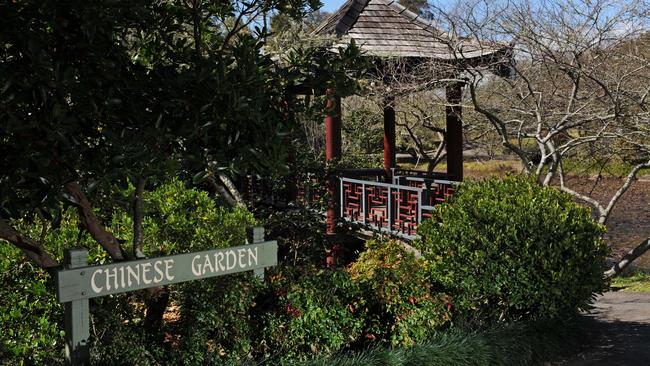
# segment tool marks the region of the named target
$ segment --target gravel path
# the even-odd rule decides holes
[[[621,366],[637,366],[650,365],[650,293],[608,292],[597,299],[595,304],[596,308],[589,314],[583,315],[581,320],[586,328],[589,339],[585,340],[586,346],[581,352],[569,359],[555,365],[570,366],[604,365]]]

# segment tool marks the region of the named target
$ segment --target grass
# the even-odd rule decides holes
[[[470,179],[475,178],[481,178],[493,176],[503,176],[507,173],[517,173],[522,171],[521,164],[519,160],[467,160],[463,162],[463,167],[466,177]],[[447,168],[446,162],[442,162],[437,165],[435,171],[440,172],[446,172]],[[415,169],[415,164],[405,163],[400,163],[398,168],[405,169]],[[427,168],[427,164],[421,164],[416,168],[425,172]]]
[[[649,274],[639,272],[629,276],[616,277],[612,280],[611,287],[620,291],[629,292],[650,292],[650,274]]]
[[[619,159],[611,159],[605,162],[597,161],[592,158],[585,158],[581,159],[577,158],[571,159],[563,159],[563,165],[565,170],[576,175],[593,175],[602,174],[603,176],[620,177],[626,176],[633,168],[634,164],[624,162]],[[650,173],[650,170],[646,169],[642,169],[638,174],[640,176]]]
[[[281,366],[443,366],[490,366],[534,365],[557,359],[559,355],[567,353],[579,347],[583,332],[572,320],[567,322],[540,323],[530,323],[496,327],[485,331],[453,330],[436,333],[427,343],[419,344],[409,348],[394,349],[378,347],[359,352],[302,362],[283,362]]]

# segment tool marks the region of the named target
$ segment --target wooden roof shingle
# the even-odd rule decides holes
[[[334,37],[332,49],[336,50],[340,46],[345,46],[353,40],[368,56],[393,57],[406,57],[429,58],[443,60],[471,59],[486,56],[505,49],[505,46],[493,47],[486,47],[474,41],[468,40],[453,39],[438,29],[425,19],[402,6],[395,0],[348,0],[343,6],[327,18],[312,34],[317,36]]]

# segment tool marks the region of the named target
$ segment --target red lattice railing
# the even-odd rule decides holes
[[[417,226],[425,219],[430,217],[434,206],[453,194],[458,183],[449,181],[424,180],[419,178],[413,179],[400,180],[403,184],[392,184],[345,178],[340,178],[340,214],[342,219],[367,226],[374,230],[390,233],[408,238],[414,238],[417,233]]]

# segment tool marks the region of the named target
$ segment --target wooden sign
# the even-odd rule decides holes
[[[277,265],[277,241],[264,242],[264,230],[261,226],[249,229],[248,238],[249,245],[245,245],[163,257],[121,262],[106,265],[92,266],[87,265],[88,252],[84,249],[65,250],[65,268],[57,272],[56,277],[57,295],[59,302],[64,302],[66,350],[66,365],[88,365],[90,357],[89,346],[90,331],[89,298],[97,297],[160,286],[247,271],[251,271],[260,277],[264,277],[264,268]]]
[[[99,266],[91,266],[58,271],[57,276],[57,294],[59,302],[68,302],[74,300],[84,299],[137,290],[240,272],[261,269],[272,266],[277,265],[277,244],[274,240],[262,243],[156,258],[123,262]]]

